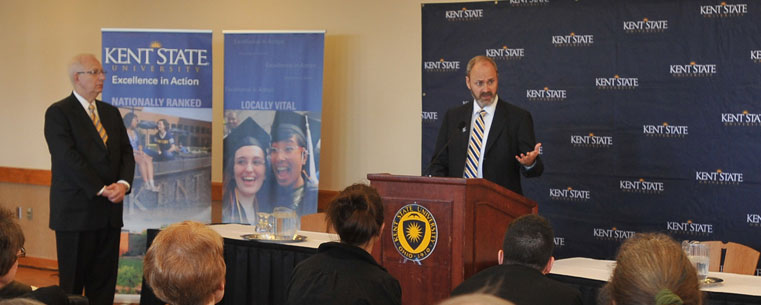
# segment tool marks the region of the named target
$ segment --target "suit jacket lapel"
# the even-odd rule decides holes
[[[461,125],[460,122],[465,122],[465,130],[460,129],[455,132],[455,134],[459,135],[455,140],[454,138],[452,145],[458,149],[455,152],[457,157],[462,159],[462,162],[457,162],[463,164],[464,164],[466,156],[467,148],[469,144],[470,131],[472,123],[471,120],[472,120],[473,102],[465,104],[457,114],[455,120],[456,123],[455,128],[457,128],[457,125]]]
[[[486,157],[490,149],[499,138],[503,132],[507,128],[507,124],[508,110],[506,104],[500,100],[497,101],[498,104],[491,125],[484,153]]]

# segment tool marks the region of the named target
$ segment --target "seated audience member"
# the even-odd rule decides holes
[[[30,286],[18,282],[14,280],[18,267],[18,258],[24,255],[23,245],[25,240],[23,233],[19,225],[13,219],[13,212],[4,208],[0,208],[0,251],[0,286],[0,299],[12,298],[17,297],[32,291]]]
[[[466,294],[449,298],[437,304],[439,305],[515,305],[508,301],[489,294],[483,293],[472,293],[470,294]]]
[[[18,269],[18,258],[25,256],[24,244],[25,238],[22,230],[20,226],[15,220],[15,215],[11,210],[0,207],[0,300],[4,300],[18,298],[28,298],[37,300],[47,304],[68,304],[67,296],[63,290],[57,286],[44,287],[33,291],[31,286],[15,281],[16,273]]]
[[[144,260],[144,278],[158,298],[172,305],[208,305],[215,304],[221,300],[224,294],[226,267],[223,256],[223,239],[218,233],[202,224],[194,221],[186,221],[171,225],[159,233],[146,253]]]
[[[398,281],[376,262],[370,254],[384,227],[384,219],[383,208],[380,196],[374,188],[363,184],[355,184],[344,189],[330,204],[327,210],[327,219],[341,238],[340,242],[323,243],[319,247],[317,253],[296,266],[292,274],[287,291],[287,304],[293,305],[320,304],[401,304],[401,289]]]
[[[633,305],[637,304],[672,305],[702,305],[702,297],[696,271],[679,244],[668,236],[660,233],[644,233],[638,234],[623,243],[617,256],[615,268],[608,283],[601,289],[598,304],[607,305]]]
[[[519,217],[511,222],[506,231],[503,242],[502,250],[498,251],[498,259],[499,265],[485,269],[465,281],[452,291],[452,296],[457,295],[485,291],[490,292],[499,297],[510,301],[518,305],[542,305],[582,304],[580,293],[577,289],[544,276],[551,270],[554,259],[552,255],[554,244],[554,233],[549,223],[541,216],[530,214]]]

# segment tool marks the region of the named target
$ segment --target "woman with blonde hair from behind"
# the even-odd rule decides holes
[[[171,305],[210,305],[218,303],[222,298],[224,294],[226,266],[223,256],[223,239],[217,232],[198,222],[192,221],[185,221],[171,225],[159,233],[146,253],[144,260],[144,278],[159,299]]]
[[[445,300],[437,304],[439,305],[514,305],[513,303],[490,294],[482,293],[474,293],[470,294],[466,294],[452,297]]]
[[[633,305],[651,304],[656,305],[702,305],[702,296],[696,270],[682,249],[680,245],[667,235],[658,233],[645,233],[636,235],[622,244],[616,259],[616,266],[608,283],[601,289],[598,304]]]

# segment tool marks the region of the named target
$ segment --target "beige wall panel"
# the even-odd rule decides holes
[[[414,175],[420,172],[421,102],[421,5],[419,1],[403,0],[370,1],[362,0],[262,0],[239,1],[151,0],[121,1],[85,0],[68,1],[40,0],[2,0],[0,4],[0,54],[3,68],[0,72],[0,104],[3,110],[0,114],[0,166],[39,169],[50,169],[50,159],[43,133],[44,111],[52,103],[68,95],[71,89],[65,73],[68,60],[77,53],[90,52],[100,57],[101,28],[211,29],[213,33],[213,115],[213,181],[221,182],[221,149],[223,90],[223,30],[326,30],[321,174],[320,189],[339,190],[351,183],[365,180],[366,173],[383,172]],[[0,205],[14,207],[21,202],[34,209],[34,221],[21,221],[30,242],[30,255],[54,259],[53,232],[47,229],[48,187],[0,184]]]
[[[55,233],[48,227],[49,215],[49,187],[8,183],[0,183],[0,205],[4,208],[11,209],[15,214],[17,206],[22,208],[22,218],[17,220],[21,226],[26,239],[25,246],[28,256],[56,260]],[[27,219],[27,209],[32,208],[32,219]]]

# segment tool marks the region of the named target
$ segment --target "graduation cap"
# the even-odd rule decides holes
[[[306,134],[305,136],[306,124],[305,117],[293,111],[276,111],[272,127],[272,131],[273,141],[278,141],[287,140],[291,135],[296,134],[306,141]]]
[[[223,160],[224,166],[233,160],[235,152],[241,147],[250,145],[257,146],[266,151],[270,145],[270,137],[265,130],[252,119],[251,117],[247,118],[229,133],[227,137],[224,138],[224,158]]]

